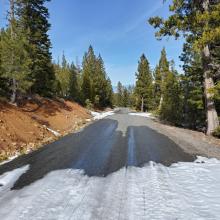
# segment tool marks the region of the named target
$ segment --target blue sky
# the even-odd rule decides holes
[[[88,48],[90,44],[94,47],[96,54],[101,53],[105,63],[107,72],[115,86],[119,80],[125,85],[134,84],[138,60],[142,53],[145,53],[152,67],[156,65],[159,59],[162,47],[165,46],[167,51],[168,59],[174,59],[178,70],[180,63],[179,59],[182,49],[182,41],[175,41],[173,38],[157,41],[154,36],[155,31],[147,22],[149,17],[157,15],[165,17],[169,15],[168,7],[171,2],[168,0],[164,5],[162,0],[52,0],[48,5],[50,13],[50,22],[52,26],[49,34],[53,45],[52,52],[54,59],[60,58],[64,50],[66,56],[69,61],[76,61],[77,57],[80,62],[84,53]],[[0,26],[5,23],[6,12],[8,0],[0,0]]]

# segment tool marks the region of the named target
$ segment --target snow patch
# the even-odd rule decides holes
[[[53,171],[40,180],[20,190],[7,192],[4,198],[0,197],[0,219],[63,219],[78,219],[82,220],[95,219],[125,219],[129,220],[138,219],[178,219],[182,220],[189,219],[219,219],[220,213],[220,161],[215,159],[199,158],[194,163],[184,162],[180,162],[168,167],[153,162],[146,164],[143,168],[133,167],[124,168],[106,177],[89,177],[83,174],[82,170],[69,169]]]
[[[0,163],[0,166],[4,164],[8,163],[17,158],[20,154],[21,153],[16,153],[15,155],[10,157],[6,160],[4,160],[4,161]]]
[[[29,165],[27,165],[22,167],[9,172],[7,172],[1,175],[0,178],[0,196],[1,194],[1,193],[9,190],[13,187],[14,183],[18,180],[21,175],[25,173],[29,169]]]
[[[115,114],[114,111],[100,112],[102,113],[91,111],[91,113],[93,117],[94,120],[99,120],[111,115]]]
[[[155,119],[155,118],[152,114],[152,113],[143,112],[139,112],[137,113],[129,113],[129,115],[138,116],[145,117],[153,119]]]
[[[45,125],[42,126],[44,127],[54,135],[54,136],[59,137],[62,135],[60,133],[56,131],[51,129],[52,128],[49,128]]]

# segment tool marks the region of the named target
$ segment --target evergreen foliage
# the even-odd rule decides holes
[[[186,43],[184,46],[182,56],[181,54],[181,59],[184,63],[183,68],[185,73],[182,77],[182,88],[184,97],[183,104],[184,107],[183,112],[183,124],[188,127],[192,129],[201,129],[206,126],[205,125],[206,116],[205,109],[204,94],[203,77],[201,73],[203,69],[202,64],[202,59],[200,54],[196,52],[192,51],[191,44]]]
[[[48,18],[49,14],[47,9],[44,5],[46,1],[44,0],[9,0],[10,5],[10,9],[8,17],[8,25],[6,29],[1,31],[1,40],[0,44],[1,50],[1,81],[4,81],[8,85],[8,89],[3,88],[5,93],[10,96],[12,102],[16,102],[17,98],[37,93],[44,95],[52,95],[52,87],[54,79],[54,74],[51,62],[51,56],[50,51],[51,44],[47,33],[50,26],[48,22]]]
[[[53,82],[55,78],[52,66],[50,49],[51,47],[51,43],[49,38],[48,33],[50,26],[48,21],[49,15],[48,9],[45,7],[45,3],[50,0],[16,0],[17,8],[16,12],[18,17],[18,25],[28,45],[27,58],[22,61],[28,63],[31,74],[31,79],[30,79],[33,83],[31,90],[32,93],[38,93],[42,95],[52,95]]]
[[[148,110],[148,111],[152,109],[153,107],[153,81],[152,74],[150,68],[149,63],[147,59],[144,54],[143,54],[140,59],[138,66],[138,70],[136,74],[137,81],[136,82],[135,91],[137,98],[137,109],[141,110],[141,109],[145,111]]]
[[[123,102],[123,86],[121,82],[119,81],[117,85],[116,101],[116,106],[120,107],[124,107]]]
[[[68,63],[64,54],[63,54],[61,63],[52,63],[50,50],[51,44],[48,34],[50,27],[49,20],[49,13],[44,4],[50,0],[9,0],[10,10],[8,16],[8,24],[6,28],[1,30],[0,35],[0,95],[12,100],[11,102],[16,103],[18,99],[37,94],[49,97],[58,97],[76,101],[82,104],[92,106],[96,108],[104,108],[108,106],[112,107],[113,97],[113,92],[111,82],[106,73],[103,59],[100,54],[97,58],[91,45],[83,59],[82,70],[74,65],[74,63]]]
[[[163,101],[161,105],[161,107],[159,111],[160,118],[169,122],[176,125],[180,125],[182,113],[181,91],[177,76],[172,72],[170,70],[164,80],[163,85]]]
[[[163,36],[174,36],[176,39],[183,35],[193,51],[199,53],[202,59],[202,70],[200,74],[203,78],[204,92],[205,103],[207,122],[207,134],[211,134],[219,125],[219,121],[214,101],[214,94],[215,84],[219,85],[215,78],[216,73],[216,69],[219,69],[219,64],[216,65],[216,56],[212,53],[217,49],[216,45],[218,45],[220,38],[220,2],[217,0],[201,0],[203,1],[194,0],[190,1],[186,0],[174,0],[169,10],[173,13],[165,20],[162,18],[157,16],[149,19],[149,23],[155,27],[159,29],[156,35],[159,39]]]
[[[86,52],[83,59],[82,72],[82,84],[83,104],[84,102],[84,105],[86,100],[90,100],[92,104],[93,104],[95,108],[103,108],[108,106],[112,106],[112,100],[113,92],[111,82],[106,73],[103,59],[102,58],[100,54],[97,58],[96,56],[92,47],[93,46],[90,46],[87,53]]]
[[[130,86],[123,86],[121,82],[119,81],[117,85],[117,91],[114,96],[115,96],[115,100],[114,102],[115,106],[120,107],[124,107],[135,108],[136,102],[136,97],[134,93],[134,86],[128,85]]]

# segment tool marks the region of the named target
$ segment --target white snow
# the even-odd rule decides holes
[[[70,219],[78,220],[98,219],[113,220],[117,219],[132,220],[147,219],[151,220],[158,219],[165,220],[176,219],[180,220],[191,219],[195,220],[198,219],[219,219],[220,213],[220,161],[216,159],[208,159],[199,157],[194,163],[182,162],[174,164],[170,167],[166,167],[162,165],[151,162],[147,164],[142,168],[132,167],[124,168],[106,177],[89,177],[83,174],[83,171],[70,169],[53,171],[34,183],[20,190],[7,192],[0,199],[0,220],[11,219],[20,219],[24,220],[47,219],[65,220]]]
[[[59,137],[62,135],[60,133],[56,131],[51,129],[52,128],[48,128],[45,124],[44,127],[54,135],[54,136]]]
[[[5,173],[0,176],[0,196],[3,192],[4,193],[10,190],[11,186],[12,188],[14,184],[19,178],[19,177],[29,169],[29,165],[25,165],[27,166],[24,166],[20,168]]]
[[[10,157],[6,160],[5,160],[2,162],[0,164],[1,165],[5,164],[17,158],[20,154],[21,153],[16,153],[15,155]]]
[[[93,117],[94,120],[98,120],[102,119],[106,117],[114,114],[114,111],[100,112],[102,113],[91,111],[91,113]]]
[[[155,118],[151,113],[145,112],[139,112],[135,113],[129,113],[129,115],[138,116],[145,117],[153,119],[155,119]]]

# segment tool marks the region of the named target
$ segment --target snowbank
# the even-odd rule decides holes
[[[144,112],[139,112],[137,113],[129,113],[129,115],[138,116],[145,117],[153,119],[155,119],[155,117],[151,115],[153,114],[149,113],[145,112],[147,113]]]
[[[106,117],[114,114],[114,111],[102,112],[101,113],[97,112],[91,111],[91,113],[93,117],[94,120],[97,120],[102,119]]]
[[[199,157],[194,163],[183,162],[174,164],[170,167],[166,167],[162,165],[151,162],[142,168],[132,167],[124,168],[106,177],[89,177],[83,174],[83,171],[70,169],[53,171],[42,179],[20,190],[7,192],[4,197],[0,197],[0,219],[79,219],[83,220],[94,219],[159,219],[219,219],[220,213],[220,161],[213,159],[208,159]]]

